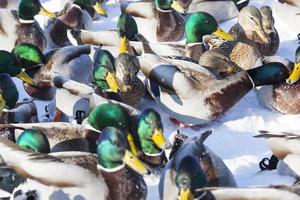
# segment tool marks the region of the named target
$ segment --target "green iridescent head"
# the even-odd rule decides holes
[[[119,16],[117,25],[117,29],[119,36],[120,37],[124,37],[128,39],[129,40],[135,40],[135,35],[138,34],[138,28],[136,22],[132,16],[125,13],[124,13]]]
[[[155,154],[160,153],[163,149],[167,148],[168,145],[165,138],[163,134],[163,126],[162,124],[160,115],[155,110],[150,108],[143,111],[140,117],[137,131],[140,142],[144,153],[151,154]]]
[[[75,4],[81,7],[91,7],[97,3],[97,0],[75,0],[74,3]]]
[[[185,12],[185,10],[182,5],[181,2],[180,2],[176,0],[155,0],[156,9],[163,11],[172,11],[173,9],[178,12],[183,13]]]
[[[186,40],[187,44],[192,43],[198,43],[203,42],[202,38],[206,35],[214,35],[223,39],[228,40],[232,40],[233,36],[227,33],[220,29],[217,22],[212,15],[209,14],[204,12],[197,12],[189,16],[185,24],[185,28]]]
[[[0,95],[0,111],[2,111],[5,106],[11,109],[15,107],[17,100],[18,102],[19,94],[17,88],[15,84],[9,75],[4,73],[1,73],[0,76],[0,90],[1,88]]]
[[[99,50],[96,55],[94,61],[94,66],[93,77],[97,85],[101,90],[105,90],[110,89],[114,90],[116,81],[115,76],[116,69],[115,68],[115,62],[114,58],[110,52],[106,50]]]
[[[123,130],[128,131],[128,130],[130,126],[130,117],[129,115],[124,108],[117,104],[110,103],[106,103],[98,106],[93,109],[89,115],[87,122],[94,128],[98,130],[101,130],[109,126],[115,127]]]
[[[33,80],[26,74],[22,71],[20,64],[18,60],[15,56],[15,55],[9,52],[2,50],[0,50],[0,73],[6,73],[13,77],[17,77],[22,80],[29,84],[34,85],[35,84]]]
[[[21,44],[16,46],[12,51],[12,52],[18,60],[20,64],[21,67],[26,69],[30,67],[35,66],[39,64],[45,63],[45,59],[43,54],[38,47],[32,44],[24,43]]]
[[[126,138],[120,129],[113,127],[108,127],[103,129],[101,134],[98,140],[97,152],[98,156],[98,161],[101,166],[106,169],[110,169],[115,168],[121,166],[125,164],[130,167],[137,172],[143,174],[147,174],[148,172],[147,166],[145,165],[135,156],[128,149]]]
[[[87,10],[91,8],[92,8],[100,15],[107,17],[107,13],[106,12],[101,5],[102,2],[97,0],[75,0],[74,3],[75,4],[79,6],[83,9],[87,9]]]
[[[197,199],[203,194],[203,190],[202,192],[197,192],[196,189],[200,189],[206,186],[207,182],[207,179],[205,173],[200,165],[200,164],[197,158],[190,156],[185,156],[176,167],[176,172],[177,172],[175,180],[175,183],[179,191],[179,199]]]
[[[50,151],[50,147],[49,142],[45,134],[38,130],[28,129],[22,132],[22,133],[18,138],[16,142],[20,147],[25,148],[31,150],[35,152],[45,153],[49,153]]]
[[[52,18],[57,16],[55,14],[50,12],[43,8],[39,0],[21,0],[19,4],[18,11],[18,15],[20,19],[25,20],[33,20],[35,15],[40,14],[42,14]]]

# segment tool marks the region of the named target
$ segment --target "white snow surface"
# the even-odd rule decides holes
[[[195,131],[189,128],[180,128],[169,121],[169,117],[158,108],[155,103],[148,100],[144,100],[140,109],[144,109],[149,107],[153,107],[160,112],[164,125],[164,133],[171,140],[173,134],[178,128],[181,133],[190,136],[200,134],[209,129],[214,132],[207,140],[205,144],[218,155],[222,158],[235,177],[239,187],[245,187],[264,186],[278,184],[290,184],[294,182],[295,178],[279,175],[276,170],[270,171],[260,172],[259,165],[259,161],[265,157],[270,157],[271,153],[264,139],[257,139],[252,136],[258,134],[258,130],[275,130],[279,131],[296,130],[300,130],[300,115],[284,115],[271,111],[259,104],[258,100],[253,90],[244,97],[228,112],[222,118],[203,127],[199,130]],[[291,19],[280,19],[276,16],[276,12],[272,11],[275,18],[275,26],[279,33],[281,42],[277,54],[278,55],[291,60],[295,60],[295,51],[298,45],[297,36],[298,32],[294,31],[293,28],[289,27],[285,24],[285,20]],[[94,30],[104,30],[115,29],[117,20],[120,13],[119,4],[117,0],[109,0],[105,6],[108,14],[108,18],[99,17],[101,18],[94,22]],[[158,189],[159,177],[153,176],[147,176],[145,179],[148,186],[148,200],[155,200],[159,199]],[[60,0],[41,0],[44,7],[51,11],[58,11],[62,8]],[[271,6],[278,3],[274,0],[250,0],[250,4],[259,7],[263,5],[267,5]],[[15,78],[20,94],[20,101],[25,97],[29,97],[24,90],[20,81]],[[49,102],[36,101],[38,108],[40,117],[44,115],[44,106]],[[237,21],[234,19],[221,24],[221,27],[227,30]],[[45,22],[45,17],[37,16],[37,19],[42,26]]]

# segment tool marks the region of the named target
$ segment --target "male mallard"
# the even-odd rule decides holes
[[[97,154],[99,159],[93,154],[81,152],[67,152],[47,154],[33,153],[14,144],[7,140],[2,140],[0,146],[0,153],[3,157],[6,163],[14,168],[23,176],[37,181],[46,186],[51,186],[57,189],[61,189],[64,194],[68,195],[68,199],[80,196],[87,199],[111,199],[115,200],[122,199],[145,199],[147,192],[146,185],[142,177],[135,172],[136,171],[142,174],[148,173],[147,167],[133,155],[130,151],[126,150],[126,140],[120,130],[110,127],[104,129],[98,141]],[[44,191],[45,187],[39,187],[39,185],[31,185],[30,179],[27,183],[27,190],[36,189],[34,192],[37,199],[41,199],[50,193],[52,197],[55,196],[55,193]],[[18,191],[20,187],[15,189],[15,197],[22,194],[22,190]],[[32,142],[22,146],[31,150]],[[48,169],[48,173],[39,173],[46,169]],[[49,176],[49,174],[55,174],[55,176]],[[51,173],[51,169],[56,169]],[[120,184],[121,187],[115,184]]]
[[[296,131],[288,132],[272,131],[274,132],[264,131],[260,131],[259,130],[260,134],[255,136],[255,137],[260,138],[265,138],[269,147],[276,158],[283,161],[282,163],[278,163],[277,168],[280,174],[289,175],[296,177],[298,180],[300,177],[300,170],[299,166],[300,160],[299,137],[299,133]]]
[[[29,95],[36,99],[47,100],[52,100],[55,94],[55,89],[52,85],[52,80],[55,75],[59,74],[83,83],[91,83],[92,77],[92,62],[88,54],[90,53],[90,46],[85,45],[83,46],[70,46],[55,50],[51,51],[44,56],[40,50],[36,46],[28,44],[20,44],[14,48],[13,53],[21,62],[21,66],[26,68],[25,72],[36,82],[36,87],[28,84],[24,84],[24,88]]]
[[[24,42],[34,44],[39,47],[43,51],[46,46],[46,39],[42,30],[38,24],[34,19],[34,16],[38,14],[44,14],[50,17],[55,17],[55,14],[51,13],[43,8],[39,0],[21,0],[18,9],[17,13],[11,10],[2,9],[0,13],[1,22],[0,26],[1,26],[0,40],[4,42],[1,43],[1,49],[11,51],[16,45]]]
[[[258,86],[278,83],[282,83],[289,74],[289,70],[281,63],[269,63],[257,68],[239,72],[221,80],[216,79],[214,75],[202,66],[193,64],[183,61],[175,65],[160,57],[152,53],[146,53],[138,57],[141,68],[141,70],[148,79],[147,86],[150,93],[160,107],[171,116],[183,122],[197,125],[207,123],[221,116],[233,106],[246,94],[253,88]],[[231,95],[227,96],[229,92]]]
[[[260,12],[256,7],[252,6],[247,6],[241,10],[238,16],[238,24],[234,26],[232,32],[237,35],[235,41],[229,41],[221,44],[219,48],[215,48],[210,50],[206,52],[200,57],[199,64],[206,67],[219,76],[223,77],[238,71],[242,69],[249,69],[254,67],[256,62],[258,58],[262,57],[262,53],[259,49],[260,45],[258,45],[262,40],[263,44],[269,45],[271,41],[269,37],[266,33],[263,27],[262,16]]]
[[[218,25],[216,21],[210,14],[203,12],[199,12],[191,15],[187,20],[185,24],[186,44],[176,42],[162,43],[164,44],[154,43],[149,44],[152,49],[156,54],[164,56],[182,56],[191,58],[196,61],[198,61],[201,55],[206,49],[203,43],[203,36],[211,34],[224,39],[229,40],[234,38],[230,35],[225,33]],[[115,47],[120,46],[121,52],[124,52],[124,49],[128,48],[128,51],[137,53],[141,55],[143,50],[141,42],[136,41],[135,35],[139,32],[134,18],[130,15],[125,13],[121,14],[118,20],[118,27],[117,31],[101,31],[95,32],[85,31],[73,32],[78,41],[89,44],[100,45],[104,45],[101,49],[106,49],[110,51],[114,56],[117,56],[119,52]],[[128,47],[124,47],[128,41],[129,44]],[[119,38],[119,37],[121,37],[121,42]],[[134,50],[130,49],[133,48]]]
[[[202,191],[198,192],[197,190],[207,186],[214,187],[222,186],[225,187],[236,187],[236,183],[234,177],[221,158],[214,153],[206,146],[203,143],[211,133],[211,131],[207,131],[200,136],[189,139],[176,151],[173,158],[170,159],[164,170],[160,180],[159,187],[160,199],[167,200],[173,200],[177,199],[184,200],[189,200],[201,198],[206,199],[205,196],[209,199],[209,195]]]
[[[10,109],[14,108],[19,97],[19,93],[15,84],[9,75],[4,73],[1,73],[0,76],[0,111],[2,114],[3,109],[6,107]]]
[[[68,38],[67,31],[71,29],[81,29],[92,30],[92,19],[89,14],[84,8],[94,8],[98,13],[98,14],[106,16],[105,12],[97,1],[87,0],[89,1],[78,0],[71,3],[66,4],[64,9],[57,18],[49,21],[46,28],[47,29],[46,33],[49,41],[49,45],[53,48],[62,47],[66,46],[71,45],[71,43]]]
[[[127,53],[123,53],[119,54],[115,61],[111,53],[109,51],[100,49],[94,57],[94,67],[93,76],[97,86],[103,91],[109,89],[112,91],[117,93],[118,95],[117,99],[123,102],[132,106],[137,106],[142,98],[145,94],[146,90],[142,81],[136,76],[139,71],[139,65],[138,61],[136,57]]]

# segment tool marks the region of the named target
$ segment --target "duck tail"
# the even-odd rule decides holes
[[[143,49],[143,53],[154,54],[155,54],[153,50],[151,48],[149,44],[149,42],[144,36],[140,34],[136,34],[135,37],[138,41],[142,42]]]
[[[213,133],[211,132],[213,131],[209,130],[201,134],[201,136],[197,138],[196,143],[199,145],[203,145],[204,142],[208,137],[209,136]]]

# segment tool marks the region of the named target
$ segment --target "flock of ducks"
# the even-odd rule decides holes
[[[81,0],[61,1],[65,9],[55,13],[47,11],[38,0],[0,0],[0,109],[1,113],[0,122],[0,187],[6,199],[62,199],[139,200],[146,199],[148,190],[144,178],[150,174],[160,176],[159,195],[162,200],[226,199],[300,199],[299,186],[272,186],[264,188],[238,188],[234,177],[221,158],[203,144],[212,131],[207,131],[198,136],[190,137],[177,133],[172,144],[165,138],[162,120],[159,113],[153,107],[140,111],[138,107],[145,96],[153,99],[157,106],[170,116],[170,120],[180,126],[187,127],[206,124],[221,117],[245,95],[254,88],[261,103],[274,111],[286,114],[300,114],[299,82],[300,74],[300,47],[296,50],[294,62],[275,56],[280,40],[270,6],[264,6],[259,9],[248,5],[249,1],[162,0],[129,2],[120,2],[121,12],[115,30],[93,32],[93,19],[105,20],[109,14],[103,9],[101,0]],[[256,137],[266,139],[274,155],[268,160],[270,164],[262,163],[268,169],[277,169],[281,173],[300,178],[299,132],[275,132],[261,131]],[[19,101],[19,92],[12,77],[21,78],[26,93],[33,98]],[[236,17],[238,22],[226,34],[217,23]],[[39,110],[35,103],[36,99],[49,102],[45,108],[46,116],[38,117]],[[39,14],[48,16],[48,21],[42,29],[34,17]],[[290,0],[285,2],[299,8],[299,2]],[[186,43],[178,42],[186,37]]]

